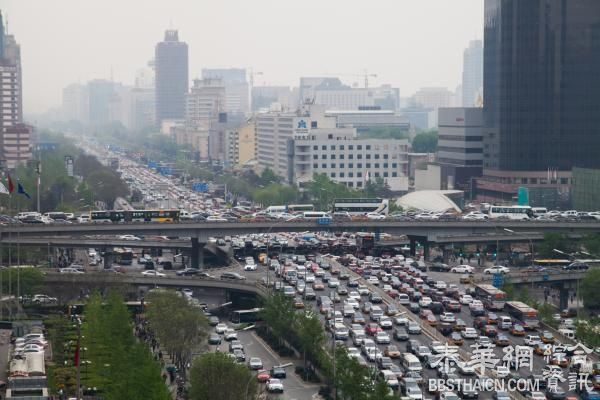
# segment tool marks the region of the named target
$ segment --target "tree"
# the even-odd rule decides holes
[[[278,339],[281,345],[283,339],[288,337],[293,328],[296,315],[293,306],[293,298],[286,296],[280,291],[275,291],[266,298],[262,313],[263,318],[268,327]]]
[[[403,128],[395,127],[374,127],[367,129],[369,130],[360,133],[360,139],[366,138],[387,139],[408,139],[408,133]]]
[[[263,206],[276,205],[283,205],[292,203],[296,201],[299,195],[298,190],[294,187],[286,185],[282,185],[277,183],[272,183],[266,187],[254,190],[252,197],[254,201],[263,205]]]
[[[381,177],[376,177],[366,182],[364,189],[364,193],[365,197],[379,197],[388,198],[392,196],[392,193],[389,186],[385,180]]]
[[[554,250],[558,250],[567,253],[569,253],[571,249],[568,240],[564,234],[556,232],[545,232],[543,242],[537,246],[537,251],[541,257],[556,258],[557,254]]]
[[[582,241],[585,248],[586,252],[590,253],[595,256],[596,255],[600,254],[600,234],[591,234],[584,236],[584,237]]]
[[[194,400],[222,400],[254,398],[257,390],[257,382],[251,371],[244,364],[239,364],[232,360],[227,354],[217,352],[215,353],[206,353],[195,359],[190,372],[190,382],[191,386],[189,399]]]
[[[369,395],[369,400],[391,400],[398,399],[398,397],[392,393],[390,393],[390,388],[385,380],[377,379],[375,383],[370,396]]]
[[[95,194],[95,200],[101,200],[106,204],[108,208],[112,208],[113,204],[117,197],[126,197],[129,192],[129,188],[114,171],[110,170],[109,168],[103,167],[103,168],[88,175],[86,182]]]
[[[321,347],[325,341],[325,334],[321,323],[318,316],[311,311],[306,311],[298,315],[297,315],[295,323],[295,331],[303,354],[305,374],[307,371],[307,353],[315,356],[321,351]]]
[[[337,346],[335,359],[336,361],[335,388],[341,396],[340,398],[348,400],[368,400],[373,390],[373,382],[368,367],[360,365],[356,359],[348,356],[346,349],[342,346]]]
[[[580,294],[584,302],[585,307],[589,309],[600,309],[600,269],[590,269],[586,274],[584,279],[580,282]]]
[[[337,198],[351,198],[360,197],[363,195],[361,191],[350,189],[343,184],[334,182],[325,174],[314,174],[312,181],[308,182],[305,193],[307,193],[310,199],[319,210],[331,210],[333,201]]]
[[[431,131],[421,132],[414,137],[412,143],[412,148],[415,153],[432,153],[437,150],[438,136],[438,132],[434,130]]]
[[[259,183],[264,186],[274,183],[279,183],[280,179],[279,176],[277,176],[273,170],[269,168],[265,168],[262,172],[260,176],[260,180]]]
[[[11,268],[0,270],[0,279],[2,282],[2,288],[4,293],[8,293],[8,289],[10,286],[12,290],[12,294],[17,295],[17,287],[19,285],[20,295],[31,295],[37,292],[42,285],[44,279],[42,271],[37,268],[27,268],[23,267],[21,268]]]

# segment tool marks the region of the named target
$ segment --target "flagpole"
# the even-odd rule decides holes
[[[16,300],[18,305],[20,301],[20,271],[21,267],[20,252],[20,231],[17,231],[17,296]],[[21,212],[20,211],[20,204],[19,197],[17,197],[17,213]],[[18,307],[17,310],[19,309]]]

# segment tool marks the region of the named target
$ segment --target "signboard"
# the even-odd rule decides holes
[[[196,192],[201,192],[203,193],[208,191],[208,183],[204,182],[196,182],[192,184],[192,190]]]
[[[293,120],[293,129],[294,127],[293,136],[295,138],[307,138],[310,131],[311,123],[310,119],[305,117],[295,117]]]
[[[148,161],[148,168],[149,168],[153,169],[157,167],[157,162],[153,161]]]
[[[331,218],[324,217],[322,218],[317,218],[317,225],[330,225],[331,221]]]
[[[504,275],[501,273],[494,273],[493,276],[492,281],[492,285],[497,288],[501,287],[504,283]]]
[[[74,175],[74,167],[73,158],[70,156],[68,155],[64,157],[67,174],[69,177],[73,177]]]

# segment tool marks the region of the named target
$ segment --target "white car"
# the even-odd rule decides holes
[[[367,219],[374,220],[382,220],[386,218],[385,215],[384,215],[377,213],[374,212],[366,214]]]
[[[409,321],[406,315],[399,315],[394,318],[395,325],[404,326],[408,325]]]
[[[454,314],[450,312],[444,312],[440,317],[440,321],[443,322],[450,323],[454,323],[456,320]]]
[[[216,325],[215,329],[216,333],[221,334],[225,333],[225,332],[228,328],[228,326],[224,323],[220,323]]]
[[[142,275],[146,276],[165,277],[166,277],[166,274],[160,272],[155,270],[149,270],[141,272]]]
[[[366,351],[366,354],[367,358],[370,362],[374,362],[379,358],[383,356],[383,353],[376,347],[368,347]]]
[[[468,265],[461,265],[454,267],[449,270],[453,273],[473,273],[474,269],[472,266]]]
[[[462,217],[463,220],[470,221],[481,221],[489,219],[488,215],[478,212],[470,212]]]
[[[79,270],[75,268],[69,267],[64,267],[66,268],[62,268],[58,271],[62,274],[83,274],[84,272]]]
[[[500,365],[496,367],[496,376],[501,379],[506,377],[509,376],[510,372],[509,368],[508,367],[503,365]]]
[[[502,266],[495,266],[488,268],[484,269],[484,274],[494,274],[498,273],[502,274],[506,274],[510,272],[510,269],[506,267]]]
[[[378,332],[375,337],[375,342],[378,344],[390,344],[391,341],[389,335],[385,332]]]
[[[256,271],[257,269],[257,265],[253,263],[254,264],[246,264],[244,267],[244,271]]]
[[[379,279],[375,276],[369,276],[367,282],[373,285],[379,286]]]
[[[532,400],[545,400],[547,399],[545,394],[543,392],[535,391],[536,392],[531,392],[530,396],[528,397]]]
[[[361,296],[367,296],[371,293],[370,292],[369,288],[365,285],[359,285],[358,287],[358,291]]]
[[[391,318],[386,316],[382,316],[379,320],[379,324],[382,329],[391,329],[393,326],[393,322]]]
[[[468,305],[472,303],[474,299],[473,299],[471,295],[464,294],[459,298],[459,302],[464,305]]]
[[[136,240],[138,241],[142,239],[134,235],[128,234],[125,235],[120,235],[119,234],[118,239],[123,240]]]
[[[475,328],[470,327],[466,327],[461,333],[462,337],[466,339],[477,339],[479,335]]]
[[[423,308],[427,308],[432,303],[432,299],[428,297],[422,297],[419,301],[419,306]]]
[[[263,369],[263,364],[261,359],[257,357],[251,357],[248,363],[250,369],[253,370],[258,370]]]
[[[227,341],[236,340],[238,339],[237,334],[237,333],[234,329],[228,328],[224,333],[225,340]]]
[[[539,336],[535,335],[529,335],[524,338],[524,344],[528,346],[532,346],[532,347],[538,344],[542,343],[541,339]]]
[[[282,393],[284,392],[284,388],[283,384],[280,379],[272,378],[267,381],[267,391],[271,393]]]

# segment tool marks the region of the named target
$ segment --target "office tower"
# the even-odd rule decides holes
[[[531,195],[532,189],[542,193],[539,197],[547,197],[552,193],[568,193],[572,167],[600,168],[600,135],[598,131],[600,124],[600,12],[600,2],[592,0],[533,0],[527,1],[505,0],[485,0],[484,55],[484,178],[477,182],[480,197],[513,198],[519,185],[530,188],[530,200],[536,197]]]
[[[246,79],[246,69],[233,68],[219,69],[214,69],[206,68],[202,70],[202,79],[221,79],[225,87],[225,94],[224,111],[230,114],[247,114],[250,110],[249,85]]]
[[[483,46],[481,40],[474,40],[469,43],[469,47],[464,50],[463,59],[462,90],[462,107],[472,107],[477,105],[478,97],[482,95],[483,87]]]
[[[1,159],[5,161],[7,168],[13,169],[20,163],[31,159],[31,145],[30,141],[33,128],[23,123],[22,93],[22,77],[20,47],[14,36],[6,34],[1,13],[0,14],[0,140]]]
[[[188,90],[188,47],[186,43],[179,41],[177,30],[166,30],[164,41],[157,44],[155,48],[155,86],[156,121],[159,126],[163,120],[183,120],[185,116],[186,100],[186,94]]]

